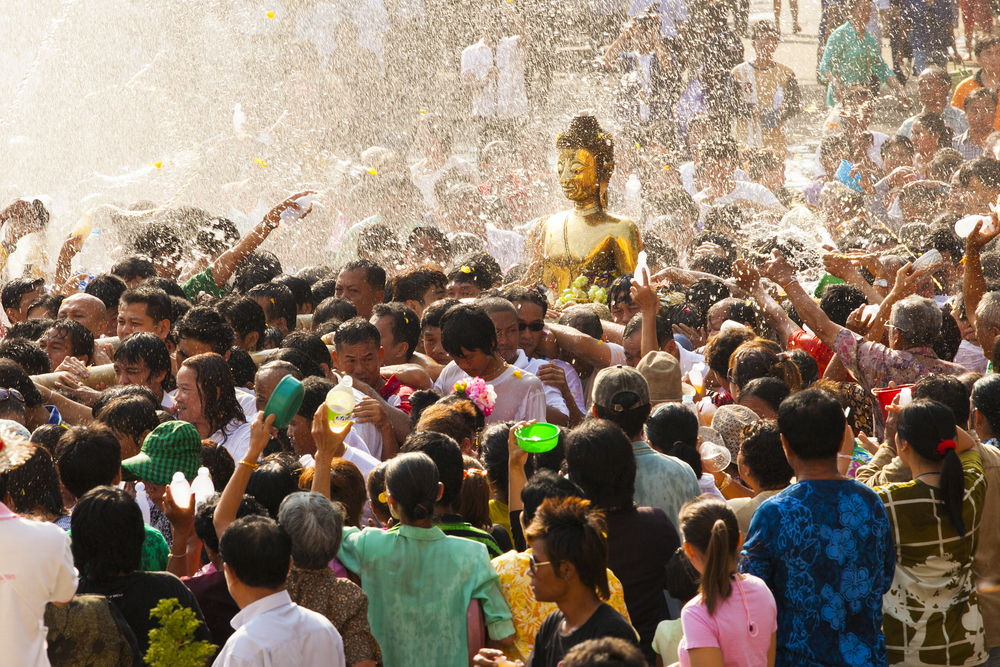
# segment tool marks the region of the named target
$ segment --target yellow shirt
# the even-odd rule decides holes
[[[512,551],[493,559],[492,563],[500,578],[500,590],[510,609],[515,630],[514,644],[503,650],[510,660],[527,661],[534,645],[536,635],[546,617],[559,608],[553,603],[541,603],[535,600],[529,572],[530,549],[523,553]],[[610,570],[607,571],[611,595],[607,603],[631,623],[624,599],[623,589],[620,582]]]

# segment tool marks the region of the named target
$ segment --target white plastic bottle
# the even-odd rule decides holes
[[[191,486],[181,471],[176,471],[169,486],[173,501],[179,509],[185,509],[190,506]]]
[[[325,401],[330,414],[329,419],[334,422],[334,428],[342,428],[350,418],[356,403],[354,392],[352,387],[353,383],[350,376],[344,374],[337,386],[329,391]]]
[[[280,214],[280,220],[284,223],[295,221],[304,217],[311,204],[313,194],[306,194],[297,199],[294,205],[287,208]]]
[[[198,474],[195,480],[191,485],[191,490],[195,495],[196,506],[199,506],[215,493],[214,483],[212,482],[209,469],[203,466],[198,469]]]
[[[136,495],[135,499],[141,511],[144,523],[148,525],[151,523],[150,506],[150,502],[143,482],[138,482],[135,486]]]
[[[647,255],[645,250],[639,252],[636,265],[634,272],[634,277],[637,283],[642,286],[648,286],[650,276],[647,261]]]

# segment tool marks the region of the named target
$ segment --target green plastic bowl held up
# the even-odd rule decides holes
[[[290,375],[286,375],[275,388],[264,409],[265,420],[271,414],[275,415],[273,426],[279,429],[287,427],[298,411],[304,398],[304,390],[301,382]]]
[[[516,439],[520,447],[527,452],[536,453],[545,453],[555,448],[558,442],[559,430],[556,425],[545,423],[537,423],[523,427],[515,432]]]

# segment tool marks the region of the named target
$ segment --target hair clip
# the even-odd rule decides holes
[[[378,497],[378,501],[383,504],[388,504],[387,501],[387,496],[385,491],[384,491],[380,493]]]

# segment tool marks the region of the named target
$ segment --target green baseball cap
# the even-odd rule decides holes
[[[127,481],[147,481],[162,485],[170,484],[176,471],[182,472],[189,481],[195,480],[201,463],[201,438],[195,427],[190,423],[178,420],[163,423],[150,432],[143,442],[140,453],[122,462],[122,480]]]

